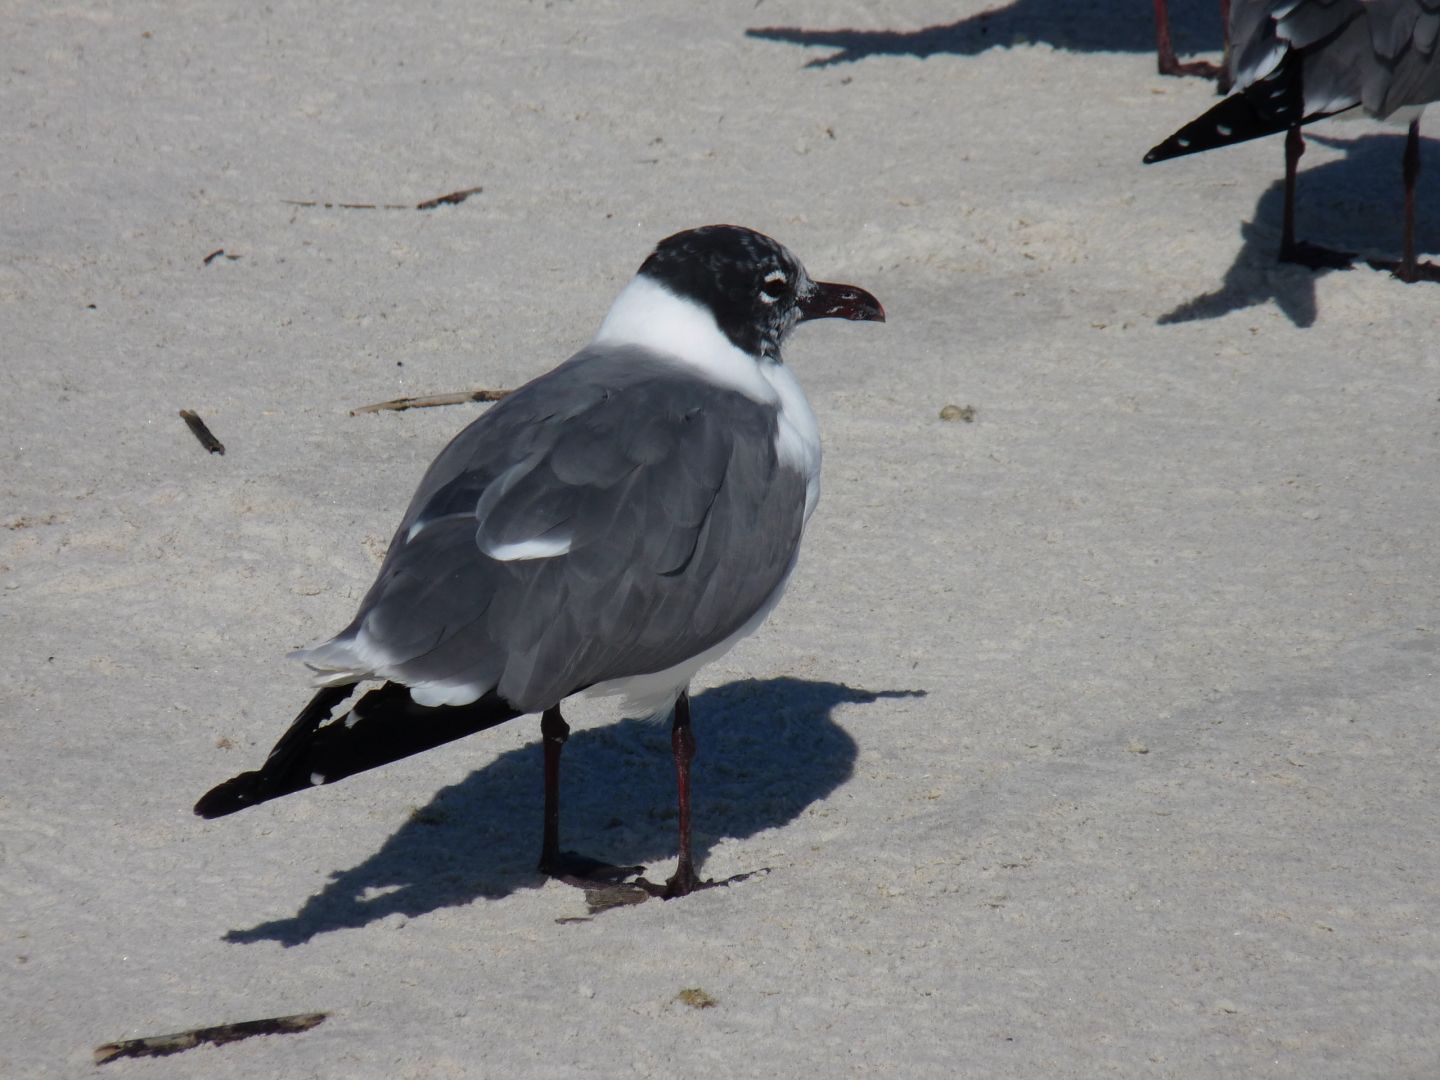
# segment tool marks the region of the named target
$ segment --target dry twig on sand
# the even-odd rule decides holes
[[[302,1032],[315,1027],[325,1020],[328,1014],[322,1013],[299,1014],[234,1023],[170,1034],[109,1043],[96,1048],[92,1054],[97,1065],[122,1057],[148,1057],[163,1056],[187,1050],[206,1043],[219,1045],[261,1035],[280,1034]]]
[[[402,411],[413,408],[423,408],[475,402],[495,402],[508,395],[511,391],[502,389],[477,389],[468,391],[427,396],[405,397],[358,407],[350,411],[350,416],[385,411]]]

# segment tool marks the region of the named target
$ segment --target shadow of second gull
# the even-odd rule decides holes
[[[542,810],[541,751],[537,725],[535,742],[500,756],[459,783],[441,790],[368,858],[352,868],[339,871],[292,916],[228,932],[224,939],[237,944],[270,940],[294,947],[324,932],[360,927],[397,913],[409,917],[540,886],[547,880],[536,869]],[[700,867],[713,844],[725,837],[743,838],[785,824],[850,778],[857,752],[855,741],[832,719],[837,706],[924,694],[919,690],[868,691],[830,682],[778,678],[739,681],[706,691],[692,699],[698,746],[694,800],[696,860]],[[565,751],[561,837],[565,845],[618,864],[649,863],[675,857],[674,784],[668,725],[632,720],[574,731]]]

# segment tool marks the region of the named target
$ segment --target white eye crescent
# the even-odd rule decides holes
[[[758,295],[765,304],[773,305],[784,295],[788,288],[787,276],[783,270],[776,269],[769,272],[763,280],[764,286]]]

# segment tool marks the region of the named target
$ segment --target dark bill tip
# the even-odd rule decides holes
[[[823,318],[843,318],[851,320],[885,322],[885,312],[880,302],[868,291],[852,285],[818,282],[813,291],[800,302],[801,321]]]

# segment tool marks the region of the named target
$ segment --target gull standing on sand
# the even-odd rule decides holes
[[[717,224],[663,239],[618,296],[593,341],[565,363],[510,394],[457,435],[426,471],[354,620],[337,637],[298,653],[321,688],[259,768],[227,780],[199,799],[195,812],[208,819],[388,763],[529,713],[542,713],[545,802],[540,870],[572,881],[620,879],[644,868],[611,867],[559,849],[559,758],[569,730],[560,710],[563,699],[581,692],[623,695],[632,714],[670,715],[678,787],[679,863],[660,895],[679,897],[700,886],[690,846],[690,764],[694,754],[687,687],[696,672],[758,627],[781,598],[819,492],[820,446],[816,420],[798,383],[780,358],[781,343],[797,323],[819,318],[884,321],[880,303],[862,288],[813,281],[786,247],[753,230]],[[383,682],[348,709],[342,707],[363,679]]]
[[[1419,173],[1419,117],[1424,105],[1440,97],[1440,0],[1234,0],[1230,27],[1232,80],[1237,91],[1149,151],[1143,161],[1150,163],[1285,131],[1285,180],[1280,259],[1316,268],[1348,266],[1352,256],[1294,240],[1295,169],[1304,150],[1301,125],[1358,109],[1372,117],[1410,125],[1401,169],[1405,196],[1403,255],[1394,272],[1404,281],[1440,278],[1434,265],[1417,263],[1414,238],[1415,188]]]

